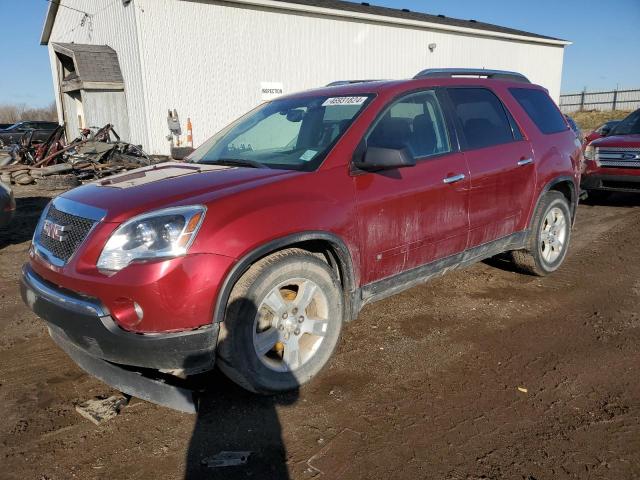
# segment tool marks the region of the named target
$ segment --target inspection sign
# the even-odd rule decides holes
[[[283,95],[284,93],[283,83],[279,82],[261,82],[260,86],[261,90],[261,100],[266,101],[272,100],[279,97]]]

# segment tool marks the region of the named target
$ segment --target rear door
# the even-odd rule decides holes
[[[452,133],[445,123],[438,95],[433,89],[411,93],[396,100],[381,114],[364,140],[362,152],[368,147],[408,148],[416,160],[417,166],[378,172],[354,172],[354,179],[361,237],[364,285],[465,250],[468,232],[468,170],[464,155],[453,148]]]
[[[470,170],[469,213],[469,248],[487,243],[513,233],[524,228],[535,190],[536,172],[532,148],[530,143],[524,136],[510,113],[494,92],[487,88],[469,87],[460,87],[447,89],[465,157]]]

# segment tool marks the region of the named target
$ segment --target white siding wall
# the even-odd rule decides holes
[[[534,82],[544,85],[557,100],[559,95],[564,48],[537,44],[487,38],[314,16],[285,14],[281,11],[235,6],[229,4],[170,0],[134,0],[138,6],[138,24],[141,32],[143,73],[148,97],[151,143],[154,150],[166,150],[166,112],[168,108],[177,108],[182,120],[191,117],[194,128],[194,142],[199,144],[230,121],[261,102],[260,81],[282,82],[287,93],[324,85],[334,80],[358,78],[408,78],[427,67],[482,67],[521,71]],[[434,53],[429,53],[428,43],[438,43]]]
[[[106,0],[64,0],[61,4],[80,10],[95,14],[90,22],[86,21],[84,26],[80,26],[83,14],[63,7],[59,8],[49,42],[108,45],[117,52],[120,65],[124,80],[131,141],[138,144],[148,145],[142,76],[138,54],[138,46],[135,12],[135,5],[124,7],[120,1]],[[49,44],[49,54],[53,72],[55,92],[58,92],[58,79],[55,70],[55,53]],[[97,115],[97,119],[106,116],[113,105],[104,104],[104,115]],[[59,116],[61,120],[61,108],[58,104]],[[59,104],[59,97],[55,100]]]
[[[65,4],[92,12],[106,9],[94,17],[91,34],[87,27],[78,27],[82,15],[63,8],[59,10],[51,41],[108,44],[118,52],[126,87],[132,139],[154,153],[168,153],[166,117],[168,109],[177,108],[184,127],[187,116],[193,120],[195,145],[199,144],[229,122],[261,102],[260,82],[282,82],[286,93],[322,86],[334,80],[365,78],[410,78],[422,69],[432,67],[480,67],[521,71],[534,82],[545,86],[557,101],[559,96],[563,57],[563,47],[468,35],[319,16],[286,13],[282,11],[236,5],[215,1],[135,0],[126,8],[118,1],[108,7],[109,0],[65,0]],[[426,46],[436,42],[437,49],[431,54]]]

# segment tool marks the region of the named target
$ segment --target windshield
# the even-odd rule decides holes
[[[640,110],[637,110],[629,115],[614,127],[610,134],[611,135],[621,135],[636,134],[640,134]]]
[[[262,167],[308,171],[315,170],[358,115],[372,99],[372,95],[350,96],[326,96],[276,100],[260,106],[230,125],[208,140],[189,156],[189,162],[232,164],[249,167]]]

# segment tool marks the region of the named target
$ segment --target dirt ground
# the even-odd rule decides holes
[[[605,205],[580,205],[569,258],[559,272],[544,279],[513,273],[505,262],[496,259],[448,275],[366,308],[345,330],[337,355],[320,377],[296,393],[263,399],[247,394],[215,373],[198,416],[182,414],[135,399],[115,418],[97,427],[76,413],[74,404],[116,392],[78,369],[49,339],[42,322],[23,305],[18,294],[19,274],[37,216],[48,199],[34,188],[18,191],[19,218],[9,230],[0,230],[0,479],[179,479],[183,478],[330,479],[625,479],[640,478],[640,261],[640,196],[616,195]],[[221,468],[204,468],[200,461],[223,450],[253,452],[245,466]]]

